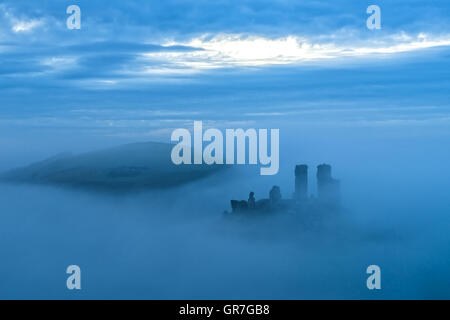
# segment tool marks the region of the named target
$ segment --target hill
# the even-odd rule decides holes
[[[43,161],[31,164],[27,166],[11,170],[1,175],[0,180],[10,182],[62,185],[75,187],[122,191],[132,191],[138,189],[165,188],[172,187],[211,175],[225,167],[214,165],[174,165],[169,157],[173,146],[170,144],[151,142],[128,144],[113,148],[76,155],[65,153],[54,156]]]

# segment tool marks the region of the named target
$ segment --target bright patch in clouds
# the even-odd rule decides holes
[[[164,45],[182,45],[202,49],[197,51],[183,52],[157,52],[145,53],[144,57],[153,61],[158,61],[167,65],[171,65],[175,68],[183,68],[194,71],[199,70],[240,66],[256,66],[289,64],[342,58],[349,57],[383,55],[393,54],[450,45],[450,35],[437,37],[421,33],[413,36],[402,33],[372,40],[360,40],[354,45],[341,44],[335,40],[328,42],[317,42],[297,36],[290,36],[279,38],[269,38],[261,36],[248,36],[237,34],[225,34],[213,36],[203,36],[184,42],[168,42]]]
[[[24,32],[28,32],[37,27],[41,26],[43,23],[43,21],[41,20],[34,20],[24,21],[16,20],[13,25],[12,28],[12,30],[16,33]]]

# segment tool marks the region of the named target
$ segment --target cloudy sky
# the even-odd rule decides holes
[[[262,125],[267,119],[317,125],[334,124],[348,126],[437,126],[448,127],[450,116],[448,109],[449,87],[450,6],[447,0],[406,0],[369,2],[344,0],[332,1],[278,1],[274,0],[244,1],[177,0],[159,1],[37,1],[7,0],[0,3],[0,143],[12,146],[25,139],[23,135],[60,136],[66,134],[91,137],[126,137],[131,140],[148,139],[167,141],[173,128],[191,126],[193,120],[203,120],[219,127]],[[381,30],[368,30],[366,26],[366,7],[375,3],[381,7]],[[68,30],[66,26],[66,8],[74,3],[81,7],[81,30]]]

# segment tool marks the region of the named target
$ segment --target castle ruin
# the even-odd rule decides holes
[[[257,211],[266,212],[289,211],[303,211],[306,207],[311,208],[317,207],[331,209],[335,209],[339,207],[340,197],[340,181],[333,178],[331,165],[325,164],[320,164],[317,168],[316,179],[317,177],[317,198],[308,195],[308,166],[305,164],[295,166],[295,187],[293,195],[291,199],[283,199],[279,186],[273,186],[269,193],[269,199],[264,199],[256,200],[254,192],[250,192],[248,201],[244,200],[231,200],[232,213]]]

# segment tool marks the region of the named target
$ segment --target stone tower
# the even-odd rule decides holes
[[[322,164],[317,167],[317,176],[318,198],[322,201],[331,204],[338,204],[340,196],[340,184],[338,180],[332,178],[331,173],[331,166],[327,164]]]
[[[297,201],[303,201],[307,199],[308,195],[308,166],[304,164],[302,165],[297,165],[295,168],[295,186],[294,199]]]

